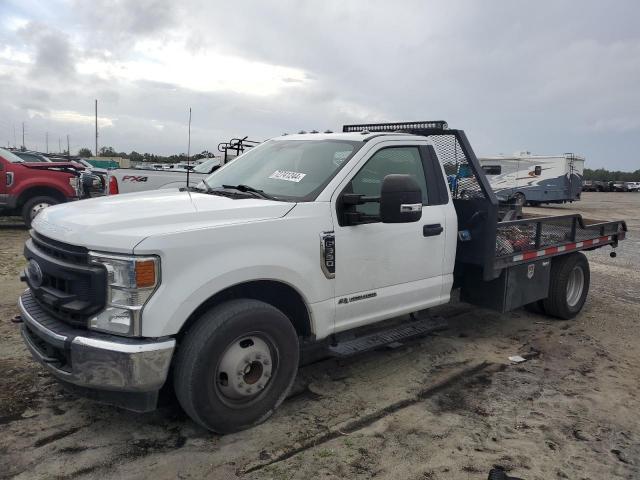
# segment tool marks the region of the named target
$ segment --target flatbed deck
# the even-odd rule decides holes
[[[624,221],[603,221],[585,219],[579,214],[570,214],[555,216],[546,216],[528,215],[523,219],[500,222],[497,224],[495,266],[498,269],[520,264],[535,260],[557,256],[571,251],[590,250],[608,245],[616,247],[619,241],[625,238],[627,227]]]

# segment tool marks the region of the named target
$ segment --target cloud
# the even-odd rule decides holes
[[[217,143],[235,135],[260,139],[297,130],[338,130],[343,122],[446,119],[452,127],[464,128],[477,151],[487,153],[529,150],[537,154],[573,151],[586,155],[588,165],[636,169],[639,148],[640,96],[636,93],[640,78],[640,33],[636,26],[640,5],[631,0],[605,4],[591,0],[582,1],[578,16],[573,3],[565,1],[519,2],[500,0],[482,3],[470,0],[444,2],[408,0],[400,4],[377,0],[347,2],[327,0],[319,4],[289,0],[275,2],[204,0],[75,1],[59,0],[43,3],[9,0],[0,37],[0,143],[13,140],[12,125],[28,120],[28,142],[43,138],[46,132],[70,137],[79,146],[93,145],[93,99],[98,98],[102,123],[99,143],[119,149],[164,153],[185,151],[188,108],[193,107],[192,147],[214,150]]]
[[[58,78],[67,78],[72,76],[75,72],[75,65],[73,48],[67,35],[60,31],[38,22],[31,21],[27,23],[22,27],[17,30],[17,35],[23,38],[32,54],[27,57],[32,66],[34,75],[52,75]]]

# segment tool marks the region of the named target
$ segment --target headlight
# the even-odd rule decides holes
[[[76,195],[76,196],[80,197],[81,196],[81,192],[80,183],[79,177],[75,176],[74,176],[70,178],[69,179],[69,183],[70,185],[73,189]]]
[[[92,263],[103,265],[107,271],[107,304],[106,309],[89,319],[89,328],[110,333],[129,336],[139,336],[141,332],[141,313],[144,306],[160,283],[160,262],[158,257],[150,256],[130,256],[108,255],[90,251],[89,255]]]

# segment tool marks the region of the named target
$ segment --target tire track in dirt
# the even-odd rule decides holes
[[[258,471],[266,467],[288,459],[302,452],[319,446],[343,435],[352,433],[371,424],[384,417],[420,402],[475,376],[481,372],[496,373],[503,370],[508,365],[483,362],[473,364],[469,367],[456,370],[435,383],[419,391],[411,397],[405,398],[378,410],[331,428],[325,433],[311,438],[301,444],[275,452],[270,460],[251,464],[239,470],[238,474],[242,475]]]

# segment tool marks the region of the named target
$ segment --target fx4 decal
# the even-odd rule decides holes
[[[147,182],[148,178],[149,177],[144,176],[140,176],[126,175],[127,176],[123,176],[122,180],[123,182],[127,181],[132,182]]]

